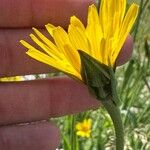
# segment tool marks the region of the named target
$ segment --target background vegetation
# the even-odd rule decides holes
[[[128,0],[128,3],[135,2],[140,5],[140,10],[138,18],[136,23],[132,31],[132,35],[135,41],[134,52],[132,59],[125,65],[117,69],[118,90],[119,96],[121,100],[121,106],[120,106],[124,124],[125,128],[125,150],[150,150],[150,45],[149,41],[150,35],[150,0]],[[61,129],[62,139],[60,149],[69,150],[114,150],[114,132],[113,128],[112,123],[106,111],[102,108],[99,109],[94,111],[93,110],[75,115],[62,117],[60,118],[54,119],[60,128]],[[74,125],[78,122],[82,122],[86,118],[92,119],[92,128],[91,137],[87,138],[77,137],[75,127]]]

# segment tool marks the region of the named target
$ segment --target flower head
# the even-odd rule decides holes
[[[65,73],[75,77],[82,80],[81,73],[81,62],[78,50],[80,50],[86,53],[101,63],[114,68],[116,59],[134,23],[137,16],[138,10],[138,5],[133,3],[130,7],[126,13],[126,0],[101,0],[100,8],[98,12],[94,4],[89,7],[88,11],[87,26],[85,27],[81,21],[77,17],[73,16],[71,18],[67,33],[61,26],[56,27],[51,24],[47,24],[46,27],[47,30],[54,40],[54,43],[52,42],[39,31],[33,27],[33,29],[36,35],[30,34],[31,39],[44,51],[41,51],[22,40],[20,42],[28,49],[27,54],[33,58],[39,61],[49,65]]]
[[[76,133],[78,136],[85,137],[89,138],[91,133],[92,120],[90,119],[84,119],[83,122],[80,122],[76,124],[76,128],[77,132]]]

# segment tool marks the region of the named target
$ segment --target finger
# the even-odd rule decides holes
[[[82,83],[80,83],[72,79],[63,77],[62,78],[58,77],[59,78],[55,78],[44,80],[40,80],[28,81],[17,83],[10,83],[0,84],[0,123],[1,125],[6,124],[16,123],[23,122],[27,122],[46,119],[50,117],[55,117],[62,116],[68,114],[75,113],[87,110],[93,108],[97,108],[99,105],[99,101],[98,101],[92,97],[88,91],[87,87]]]
[[[94,3],[94,0],[63,0],[27,0],[23,1],[17,0],[14,1],[10,0],[0,0],[0,27],[3,28],[24,27],[28,27],[37,26],[42,27],[49,22],[54,24],[55,25],[60,25],[64,27],[69,23],[69,20],[70,16],[75,15],[85,21],[86,16],[87,14],[87,10],[88,6],[92,3]]]
[[[34,45],[30,39],[29,40],[29,35],[31,32],[31,30],[25,30],[19,29],[21,30],[0,30],[0,65],[0,77],[10,76],[21,75],[31,74],[46,73],[50,72],[50,70],[51,70],[49,66],[32,59],[26,55],[26,49],[18,42],[22,39],[24,39],[28,41]]]
[[[33,59],[32,59],[26,55],[26,49],[18,42],[22,39],[26,39],[24,40],[28,41],[34,45],[32,41],[30,40],[28,35],[31,33],[31,30],[25,30],[19,29],[21,30],[0,30],[0,73],[0,77],[11,76],[19,75],[34,74],[43,73],[47,73],[51,71],[51,68],[47,65],[39,62]],[[122,49],[121,53],[119,54],[119,58],[117,62],[118,65],[122,64],[126,61],[128,60],[131,55],[133,44],[133,42],[130,36],[129,36]],[[43,33],[47,33],[43,30],[42,31]]]
[[[128,60],[129,62],[130,57],[131,58],[133,50],[133,39],[130,34],[129,36],[128,34],[128,36],[125,43],[122,48],[120,54],[119,52],[118,58],[116,62],[117,66],[118,66],[125,64]]]
[[[27,125],[22,125],[10,126],[0,127],[0,148],[3,150],[43,150],[56,150],[54,149],[58,148],[60,135],[58,129],[52,124],[48,123],[44,122],[46,123],[38,123]]]

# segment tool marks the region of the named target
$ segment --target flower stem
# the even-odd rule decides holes
[[[75,138],[76,134],[75,136],[75,130],[74,132],[75,128],[75,115],[72,115],[71,120],[71,150],[76,150],[76,136]]]
[[[113,122],[115,130],[116,138],[116,150],[124,150],[124,132],[123,125],[120,112],[119,108],[115,105],[111,99],[108,100],[102,101],[101,101],[103,105],[108,112]]]

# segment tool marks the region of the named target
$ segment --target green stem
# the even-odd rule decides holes
[[[134,42],[136,39],[138,30],[141,19],[142,14],[143,10],[142,8],[143,8],[144,1],[142,0],[140,1],[140,5],[139,9],[140,7],[138,18],[137,16],[137,20],[134,33]]]
[[[119,108],[115,105],[111,99],[108,100],[102,101],[101,101],[103,105],[108,112],[113,122],[115,130],[116,138],[116,150],[124,150],[124,134],[123,125],[120,112]]]
[[[76,139],[75,130],[74,132],[75,128],[75,117],[76,116],[72,115],[71,120],[71,150],[76,150]]]

